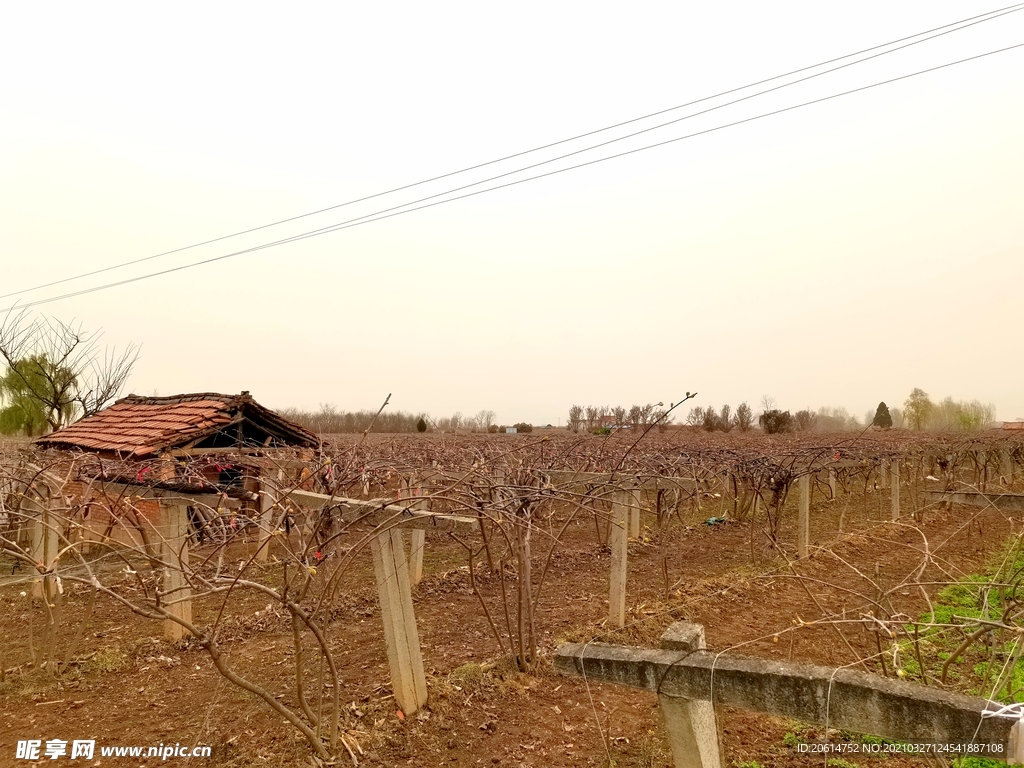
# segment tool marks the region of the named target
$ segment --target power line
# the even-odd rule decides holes
[[[655,112],[499,158],[310,212],[170,250],[12,292],[0,295],[1,299],[30,292],[160,258],[316,215],[416,187],[554,147],[628,125],[797,74],[936,32],[940,33],[832,69],[809,76],[687,116],[542,162],[482,180],[457,189],[462,189],[488,182],[605,145],[657,129],[694,116],[718,109],[805,81],[850,66],[989,21],[1024,9],[1024,3],[1017,3],[848,54],[831,59]],[[395,207],[399,208],[448,194],[455,190],[450,190]]]
[[[339,224],[331,225],[306,233],[310,234],[334,230],[342,226],[368,219],[378,220],[383,214],[409,207],[517,174],[575,156],[665,127],[764,95],[858,64],[949,33],[943,32],[928,38],[845,64],[743,97],[678,118],[595,144],[506,172],[368,214],[350,219]]]
[[[867,85],[746,118],[630,150],[487,188],[397,211],[386,209],[380,212],[257,246],[167,269],[24,304],[17,304],[1,309],[0,312],[7,312],[17,308],[23,309],[112,288],[204,265],[345,229],[441,205],[604,162],[758,120],[878,87],[1023,47],[1024,42]]]

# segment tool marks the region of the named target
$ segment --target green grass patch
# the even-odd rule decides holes
[[[906,634],[897,640],[898,674],[906,679],[919,683],[925,675],[930,681],[941,678],[943,666],[967,636],[980,628],[972,619],[1000,619],[1014,591],[1006,586],[1024,577],[1024,550],[1015,536],[994,555],[980,573],[967,576],[942,588],[934,597],[931,611],[921,614],[917,624],[905,624],[903,628]],[[962,692],[984,696],[990,694],[1013,647],[1016,634],[997,631],[981,636],[946,669],[946,681]],[[1024,688],[1024,661],[1013,670],[1009,686],[1004,684],[994,695],[1004,701],[1019,697]],[[892,653],[887,651],[887,660],[892,673]]]
[[[1003,761],[991,758],[967,756],[953,760],[953,768],[1004,768],[1007,764]]]

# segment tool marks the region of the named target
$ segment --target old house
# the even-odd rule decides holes
[[[37,445],[68,450],[82,450],[124,460],[149,460],[171,456],[199,455],[205,452],[231,450],[243,451],[261,448],[296,447],[314,448],[319,444],[318,437],[257,403],[247,391],[239,395],[226,395],[211,393],[188,394],[162,397],[127,396],[105,409],[65,428],[37,439]]]
[[[126,396],[106,409],[35,441],[37,446],[68,452],[78,456],[78,472],[61,490],[81,522],[81,536],[99,542],[109,538],[129,541],[159,514],[159,502],[140,489],[163,489],[184,493],[199,501],[189,510],[197,530],[227,511],[232,525],[258,515],[267,482],[301,482],[306,478],[298,475],[320,442],[316,435],[257,403],[247,391],[237,395],[202,393],[162,397]]]

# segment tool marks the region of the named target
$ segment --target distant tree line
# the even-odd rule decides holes
[[[487,431],[493,433],[503,433],[510,427],[515,429],[519,433],[531,433],[533,430],[533,425],[525,422],[520,422],[512,425],[500,425],[492,424]]]
[[[734,428],[745,433],[756,425],[766,434],[778,434],[816,430],[821,431],[841,431],[860,427],[860,423],[844,409],[824,407],[815,412],[809,409],[802,409],[794,413],[777,408],[771,398],[765,397],[762,402],[762,409],[756,419],[752,408],[744,401],[733,411],[729,405],[724,405],[719,409],[711,406],[693,408],[687,417],[687,425],[700,427],[709,432],[720,431],[729,432]]]
[[[279,411],[281,415],[313,432],[321,434],[356,433],[364,432],[369,426],[372,433],[408,433],[434,431],[451,432],[455,431],[474,432],[498,431],[495,423],[496,415],[494,411],[481,410],[475,416],[467,417],[457,412],[448,417],[433,420],[424,412],[385,411],[377,415],[376,411],[363,410],[357,411],[343,411],[330,404],[323,404],[318,411],[310,411],[294,408],[286,408]]]
[[[662,403],[643,405],[634,405],[627,409],[622,406],[587,406],[573,405],[569,410],[566,428],[573,432],[589,432],[619,429],[628,427],[635,428],[644,427],[662,420],[667,415]]]
[[[923,390],[915,388],[904,403],[902,408],[888,407],[884,401],[875,408],[866,412],[863,422],[851,414],[844,408],[825,406],[813,411],[808,408],[792,412],[778,408],[771,397],[762,398],[762,409],[756,419],[757,426],[768,435],[810,431],[834,432],[863,430],[868,427],[945,431],[983,429],[995,420],[995,408],[975,400],[957,401],[949,397],[935,404]],[[728,432],[735,428],[744,432],[750,430],[756,423],[751,409],[745,401],[733,412],[729,404],[718,408],[712,406],[691,408],[686,420],[687,425],[701,428],[709,432],[719,431]]]
[[[743,402],[736,409],[734,414],[731,407],[727,404],[718,409],[712,406],[704,408],[699,407],[692,408],[687,417],[687,424],[700,427],[709,432],[717,431],[730,432],[734,427],[743,432],[749,431],[752,427],[754,422],[752,410],[747,403]]]

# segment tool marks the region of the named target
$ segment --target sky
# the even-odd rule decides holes
[[[809,105],[797,105],[1024,42],[1024,9],[794,85],[792,81],[857,59],[847,59],[485,167],[342,207],[336,206],[675,107],[990,11],[1020,7],[946,0],[845,5],[781,0],[777,3],[345,3],[7,4],[0,29],[0,295],[3,309],[223,256],[429,198],[433,202],[672,139],[669,144],[432,207],[32,307],[33,311],[102,331],[110,346],[142,345],[127,391],[143,394],[247,390],[269,407],[376,409],[390,392],[391,408],[442,416],[492,409],[500,422],[564,423],[570,405],[673,402],[696,390],[698,405],[757,403],[767,394],[783,408],[845,407],[859,417],[879,402],[900,405],[912,389],[994,404],[999,419],[1024,417],[1020,295],[1024,265],[1024,47]],[[166,255],[159,254],[331,207],[323,213]],[[36,286],[148,257],[146,261],[45,288]],[[588,151],[588,147],[645,128],[648,132]]]

